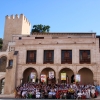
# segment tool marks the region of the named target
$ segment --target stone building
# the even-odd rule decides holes
[[[83,32],[77,33],[79,32],[67,33],[33,33],[33,35],[30,35],[30,24],[26,17],[22,14],[19,17],[18,15],[12,16],[6,16],[5,21],[4,35],[3,42],[3,49],[0,53],[0,81],[1,79],[0,85],[1,93],[8,94],[10,94],[14,92],[15,87],[16,87],[23,83],[28,81],[41,82],[41,77],[47,77],[42,81],[44,82],[46,80],[47,83],[52,83],[52,82],[56,83],[60,83],[64,82],[67,83],[71,83],[75,81],[75,76],[80,74],[81,78],[80,83],[85,84],[98,84],[100,85],[100,50],[99,52],[100,44],[100,37],[95,35],[97,34],[96,33],[90,32],[91,33],[87,32],[81,33]],[[30,75],[33,73],[34,80],[30,80]],[[67,79],[62,80],[62,79],[62,72],[66,75],[63,77]]]

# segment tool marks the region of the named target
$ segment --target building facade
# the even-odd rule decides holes
[[[33,33],[33,35],[30,35],[30,24],[26,17],[22,14],[20,16],[16,15],[15,17],[13,16],[6,16],[4,32],[4,39],[3,49],[0,53],[0,74],[1,84],[0,82],[1,89],[1,93],[8,94],[9,94],[13,93],[15,88],[21,84],[30,81],[39,82],[37,83],[42,82],[41,78],[45,77],[45,80],[42,81],[50,84],[54,82],[55,83],[61,83],[63,82],[68,83],[72,83],[75,81],[75,77],[77,74],[81,76],[80,84],[99,84],[100,86],[100,53],[99,49],[100,45],[99,40],[99,36],[96,36],[96,33],[91,32],[89,33],[76,33]],[[64,78],[66,79],[62,80],[62,73],[66,73]],[[36,77],[31,80],[29,76],[33,73],[33,77]]]

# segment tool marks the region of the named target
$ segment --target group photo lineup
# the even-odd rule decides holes
[[[23,0],[4,0],[0,2],[0,7],[1,11],[0,15],[0,99],[67,99],[75,100],[86,99],[91,100],[100,99],[100,12],[100,0],[72,0],[74,1],[66,0],[62,0],[64,1],[58,0],[51,1],[45,0],[31,0],[27,1]]]

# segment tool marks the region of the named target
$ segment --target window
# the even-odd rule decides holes
[[[13,65],[13,60],[9,60],[9,67],[12,67]]]
[[[66,64],[64,63],[72,64],[72,50],[62,50],[61,53],[61,64]]]
[[[53,64],[54,62],[54,50],[44,50],[44,64],[48,63]]]
[[[23,39],[21,38],[23,37],[19,37],[19,40]]]
[[[35,37],[35,39],[44,39],[44,37]]]
[[[84,64],[85,63],[90,64],[90,50],[80,50],[80,64]]]
[[[27,59],[26,63],[31,63],[36,64],[36,50],[30,50],[28,51],[27,52]]]

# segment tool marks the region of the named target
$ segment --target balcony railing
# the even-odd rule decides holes
[[[89,64],[90,64],[90,59],[82,59],[84,60],[80,60],[80,64],[86,64],[84,63]]]
[[[72,64],[72,59],[65,59],[61,61],[61,64],[67,64],[65,63],[69,64]]]

